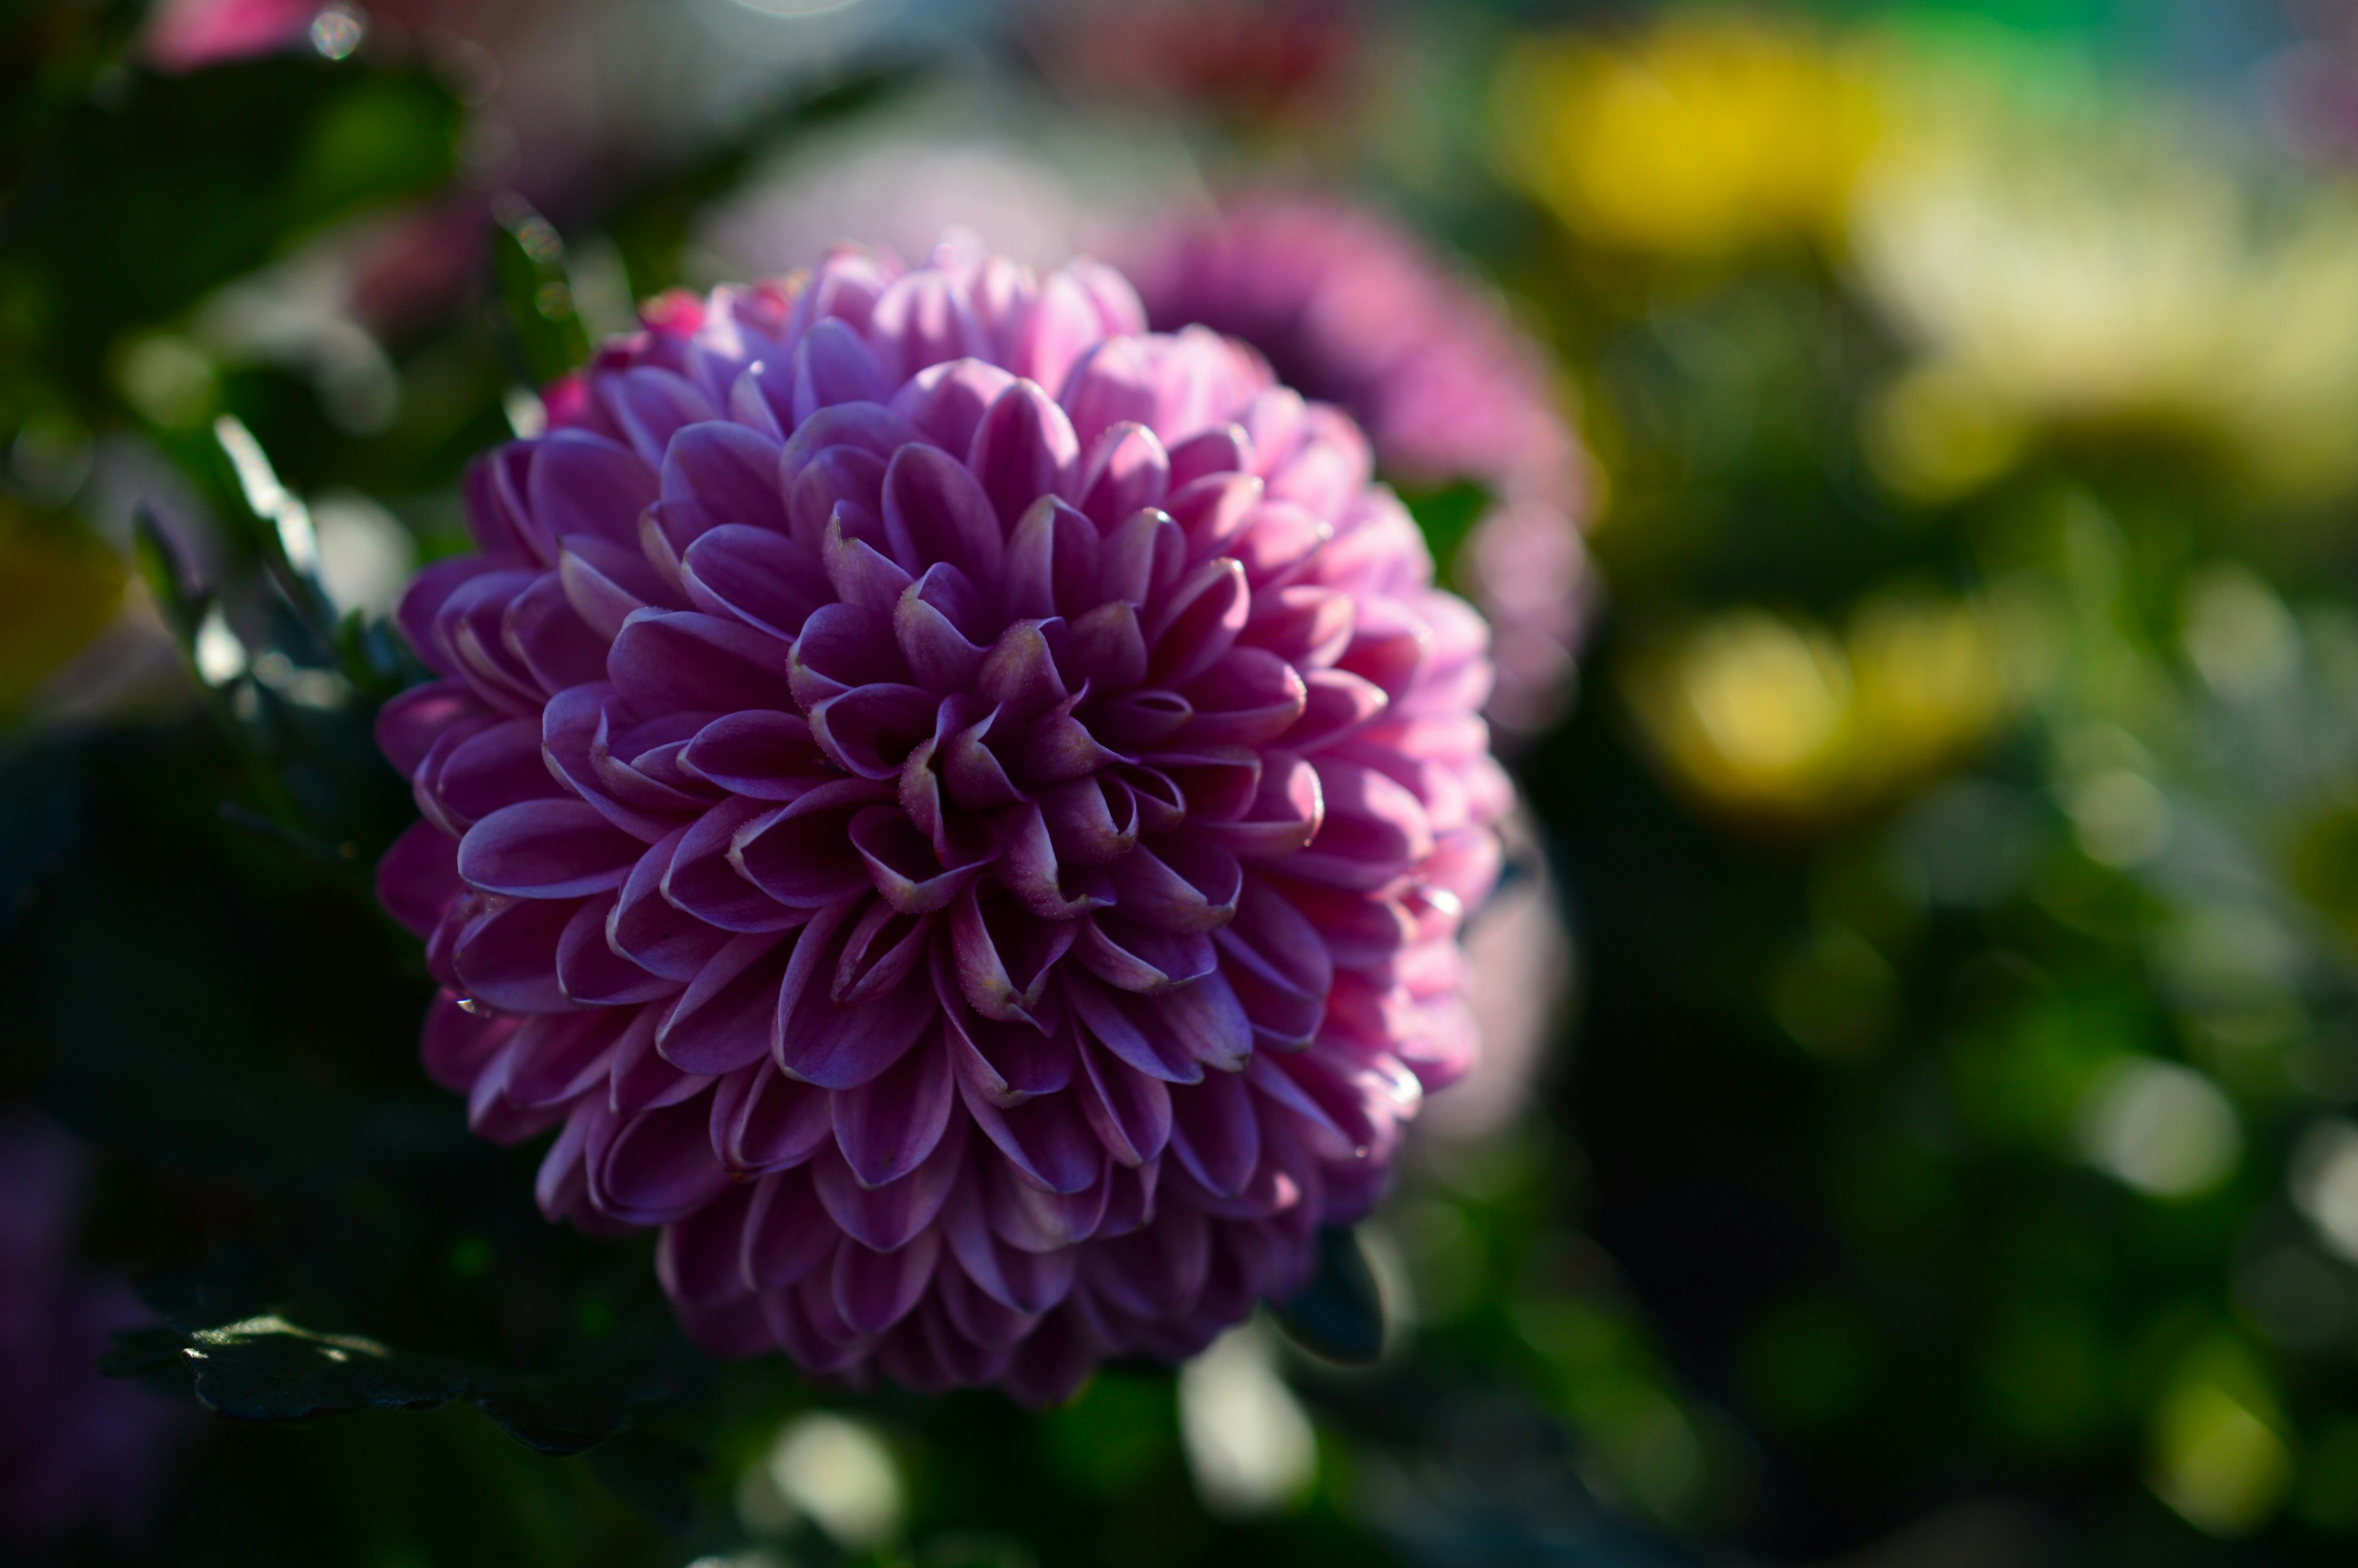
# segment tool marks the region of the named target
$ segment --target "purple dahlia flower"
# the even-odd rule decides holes
[[[1492,298],[1469,285],[1413,235],[1378,213],[1329,198],[1264,193],[1238,200],[1216,216],[1170,223],[1141,243],[1129,263],[1154,325],[1167,330],[1195,323],[1240,338],[1263,353],[1288,385],[1345,407],[1365,426],[1385,470],[1419,487],[1472,479],[1487,486],[1498,506],[1478,524],[1459,571],[1495,628],[1498,686],[1491,715],[1509,730],[1532,730],[1556,716],[1571,688],[1574,654],[1593,592],[1578,524],[1587,507],[1587,460],[1557,401],[1542,354]],[[1510,557],[1516,568],[1509,582],[1494,569]]]
[[[426,1064],[495,1139],[558,1129],[539,1178],[543,1208],[594,1229],[661,1226],[660,1275],[691,1332],[718,1353],[783,1347],[807,1369],[935,1388],[999,1381],[1033,1402],[1064,1397],[1108,1354],[1189,1355],[1253,1305],[1307,1282],[1316,1227],[1364,1214],[1419,1097],[1463,1074],[1476,1045],[1458,987],[1460,914],[1491,887],[1508,785],[1486,749],[1484,623],[1431,582],[1431,561],[1348,418],[1278,385],[1254,354],[1206,330],[1152,336],[1128,283],[1086,261],[1044,277],[947,242],[924,267],[838,249],[803,279],[667,301],[552,401],[555,428],[481,459],[467,488],[478,553],[428,568],[399,611],[408,638],[441,676],[387,705],[379,734],[425,813],[380,868],[385,903],[422,935],[442,991],[425,1026]]]

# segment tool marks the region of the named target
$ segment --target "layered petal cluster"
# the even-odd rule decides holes
[[[386,706],[379,734],[424,813],[379,870],[387,906],[423,935],[441,992],[425,1028],[428,1070],[466,1095],[477,1130],[507,1141],[557,1129],[539,1179],[543,1208],[590,1227],[662,1227],[661,1276],[692,1333],[723,1354],[781,1346],[808,1369],[931,1388],[999,1382],[1033,1401],[1065,1395],[1108,1354],[1188,1355],[1253,1304],[1306,1283],[1318,1227],[1362,1214],[1421,1096],[1463,1074],[1475,1044],[1458,988],[1460,914],[1491,887],[1507,789],[1477,713],[1491,681],[1479,616],[1431,584],[1431,560],[1348,417],[1279,386],[1258,355],[1204,329],[1154,336],[1122,277],[1085,261],[1044,277],[949,242],[921,267],[846,248],[788,282],[668,299],[550,399],[551,431],[492,452],[471,473],[468,511],[481,550],[421,573],[399,611],[404,632],[439,676]]]
[[[1492,298],[1470,286],[1413,235],[1379,213],[1328,197],[1263,192],[1237,199],[1216,215],[1168,222],[1139,242],[1126,262],[1158,329],[1199,324],[1242,339],[1262,353],[1287,384],[1346,408],[1366,427],[1384,471],[1419,488],[1473,479],[1487,488],[1496,504],[1477,525],[1456,568],[1494,628],[1498,686],[1490,714],[1506,728],[1529,732],[1557,716],[1572,687],[1574,656],[1593,593],[1579,524],[1586,512],[1587,460],[1553,394],[1542,354]]]

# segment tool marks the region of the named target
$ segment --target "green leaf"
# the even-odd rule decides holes
[[[178,1360],[200,1403],[219,1413],[243,1421],[279,1422],[372,1411],[427,1411],[470,1402],[512,1437],[546,1454],[588,1452],[622,1430],[638,1406],[671,1393],[670,1379],[621,1369],[594,1369],[578,1373],[519,1374],[452,1357],[399,1349],[365,1336],[311,1329],[269,1310],[246,1312],[232,1298],[186,1275],[166,1275],[143,1281],[143,1292],[166,1317],[165,1325],[120,1333],[102,1368],[117,1377],[157,1377]],[[694,1465],[668,1445],[650,1442],[623,1466],[635,1476],[654,1470],[670,1477],[675,1501]]]
[[[1299,1294],[1273,1309],[1278,1323],[1298,1346],[1323,1358],[1347,1365],[1370,1365],[1381,1353],[1384,1336],[1382,1309],[1373,1273],[1351,1229],[1329,1226],[1320,1230],[1318,1271],[1311,1284]]]

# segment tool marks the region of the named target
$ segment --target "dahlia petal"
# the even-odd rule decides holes
[[[541,540],[528,514],[525,497],[525,481],[533,458],[534,443],[520,441],[504,444],[470,462],[462,478],[462,491],[470,529],[482,548],[483,556],[470,564],[508,566],[546,559]],[[423,585],[434,573],[430,566],[417,579]],[[436,565],[448,567],[467,557],[452,557]]]
[[[819,555],[777,531],[729,523],[703,534],[687,547],[683,557],[683,580],[696,607],[708,613],[732,617],[784,641],[796,636],[808,615],[834,598]]]
[[[607,659],[609,676],[624,702],[638,714],[785,708],[793,701],[787,676],[788,643],[764,633],[702,612],[644,611],[633,614],[617,636]]]
[[[915,1044],[938,1012],[930,989],[912,983],[855,1007],[838,1006],[829,994],[831,977],[838,970],[862,894],[821,910],[801,935],[788,966],[770,1035],[772,1056],[787,1071],[812,1083],[836,1090],[854,1088],[882,1075]]]
[[[1105,866],[1120,860],[1136,845],[1141,826],[1138,794],[1127,781],[1102,772],[1042,788],[1037,808],[1057,860],[1081,866]]]
[[[597,396],[644,464],[651,467],[662,461],[667,449],[685,427],[714,419],[717,411],[709,398],[689,380],[673,371],[648,364],[595,380]]]
[[[1159,399],[1147,351],[1138,338],[1123,336],[1095,342],[1071,360],[1063,379],[1059,397],[1081,446],[1091,449],[1108,428],[1125,422],[1152,426],[1158,410]],[[1033,378],[1050,385],[1061,384],[1036,373]]]
[[[1043,920],[1010,899],[980,900],[970,882],[950,907],[949,926],[955,971],[960,991],[976,1011],[991,1020],[1033,1022],[1057,962],[1075,940],[1074,922]]]
[[[772,933],[795,927],[808,918],[808,908],[784,903],[755,884],[740,869],[736,843],[741,831],[768,816],[762,802],[732,797],[711,808],[677,836],[670,860],[662,871],[657,886],[663,900],[707,926],[738,934]]]
[[[1042,493],[1016,519],[1008,546],[1003,600],[1008,614],[1043,620],[1094,606],[1101,566],[1098,528],[1056,493]]]
[[[1010,1351],[1035,1327],[1040,1314],[1017,1311],[975,1285],[953,1250],[952,1257],[936,1267],[936,1296],[945,1315],[959,1333],[977,1345]]]
[[[791,387],[784,387],[780,397],[774,402],[770,391],[777,381],[770,373],[768,361],[756,362],[739,373],[728,389],[725,402],[728,418],[783,444],[788,431],[780,417],[781,407],[791,417]]]
[[[607,931],[619,897],[611,894],[585,900],[559,938],[556,957],[557,981],[562,993],[579,1006],[606,1008],[640,1003],[671,994],[680,983],[645,969],[608,945]]]
[[[1076,955],[1083,965],[1110,986],[1136,994],[1153,995],[1185,985],[1210,973],[1218,960],[1212,939],[1198,932],[1174,933],[1130,922],[1111,912],[1101,912],[1082,920]]]
[[[662,1016],[654,1047],[677,1067],[707,1076],[730,1073],[761,1060],[769,1039],[771,1023],[786,966],[781,937],[773,933],[739,936],[719,949]]]
[[[939,1325],[938,1308],[928,1299],[878,1341],[871,1353],[871,1363],[899,1385],[922,1394],[942,1394],[957,1385],[956,1364],[943,1354],[944,1340]],[[994,1365],[1004,1357],[986,1355],[985,1361]],[[964,1364],[968,1357],[961,1354],[957,1364]],[[954,1330],[950,1331],[949,1341],[958,1341]]]
[[[819,549],[829,523],[842,516],[849,535],[880,545],[885,537],[882,526],[882,496],[887,460],[861,447],[840,445],[820,449],[798,472],[789,494],[788,513],[793,541],[807,549]]]
[[[1021,373],[1045,385],[1062,385],[1080,354],[1107,335],[1107,314],[1092,293],[1067,269],[1060,269],[1043,280],[1031,309],[1021,329],[1012,362]]]
[[[1202,1083],[1174,1092],[1171,1148],[1184,1172],[1214,1194],[1229,1197],[1242,1191],[1252,1177],[1260,1155],[1260,1124],[1246,1081],[1239,1071],[1219,1071],[1207,1074]]]
[[[1174,491],[1209,474],[1247,471],[1252,469],[1250,440],[1241,427],[1231,422],[1214,425],[1170,448],[1168,486]]]
[[[1103,1174],[1106,1156],[1073,1097],[1059,1095],[1038,1096],[1013,1106],[999,1106],[962,1077],[957,1083],[968,1115],[1002,1156],[1033,1182],[1059,1195],[1077,1195],[1094,1186]]]
[[[885,806],[870,806],[850,818],[848,841],[865,865],[870,881],[891,909],[908,914],[921,914],[946,907],[983,866],[980,859],[945,868],[939,861],[934,847],[900,809]]]
[[[708,1356],[740,1359],[778,1347],[759,1298],[747,1293],[733,1300],[710,1303],[682,1302],[676,1307],[683,1327],[691,1342]]]
[[[1076,1323],[1063,1314],[1047,1319],[1018,1346],[1005,1374],[1006,1386],[1012,1398],[1037,1411],[1065,1404],[1078,1393],[1094,1369],[1097,1355]]]
[[[791,1287],[758,1295],[765,1322],[775,1339],[800,1366],[821,1376],[850,1370],[869,1354],[870,1342],[847,1324],[832,1301],[831,1283],[833,1250],[829,1251],[827,1268],[817,1269]],[[838,1237],[831,1237],[838,1248],[843,1244]]]
[[[645,456],[583,430],[556,432],[532,443],[527,492],[529,513],[536,540],[535,555],[553,561],[557,541],[573,535],[587,535],[624,546],[635,542],[641,513],[659,496],[660,486],[654,464],[661,460],[661,450]]]
[[[421,938],[429,932],[464,889],[457,869],[457,843],[434,823],[420,820],[405,830],[379,861],[373,880],[378,899],[400,924]]]
[[[1032,380],[1019,380],[1000,395],[975,430],[965,463],[979,481],[1001,523],[1010,528],[1043,496],[1071,497],[1080,450],[1077,438],[1063,410]]]
[[[1070,1249],[1032,1252],[1001,1242],[991,1228],[980,1183],[971,1180],[954,1186],[945,1205],[939,1227],[960,1271],[989,1299],[1011,1311],[1033,1316],[1052,1310],[1066,1297],[1076,1276],[1076,1255]]]
[[[1225,971],[1260,1042],[1282,1046],[1306,1044],[1324,1021],[1326,999],[1334,982],[1334,959],[1319,931],[1293,903],[1259,879],[1249,879],[1240,899],[1238,918],[1213,936],[1228,964]]]
[[[922,1332],[923,1341],[941,1375],[943,1388],[983,1386],[1000,1378],[1012,1356],[1012,1345],[988,1346],[976,1341],[958,1327],[942,1299],[939,1280],[957,1271],[953,1269],[937,1269],[936,1292],[921,1305],[912,1323],[903,1325],[888,1341],[882,1355],[886,1358],[906,1340],[913,1327]],[[881,1359],[896,1379],[903,1376],[894,1359]]]
[[[1079,484],[1079,509],[1103,527],[1109,527],[1141,509],[1159,507],[1172,489],[1172,460],[1152,430],[1137,422],[1125,421],[1108,427],[1094,442]]]
[[[1141,844],[1112,868],[1120,909],[1137,922],[1174,933],[1207,932],[1232,919],[1242,881],[1241,868],[1232,853],[1210,842],[1171,834],[1151,844]]]
[[[903,984],[932,949],[933,921],[929,913],[911,914],[895,908],[888,900],[872,902],[853,927],[831,982],[830,996],[839,1005],[852,1005],[869,1000]]]
[[[398,773],[406,777],[415,774],[438,737],[460,719],[484,716],[481,705],[463,686],[449,680],[434,680],[410,688],[387,700],[380,708],[373,727],[376,742]]]
[[[413,651],[431,668],[443,676],[456,675],[455,667],[440,646],[436,632],[444,607],[454,593],[475,579],[513,567],[513,562],[497,563],[479,556],[459,556],[430,563],[409,583],[396,607],[395,620]]]
[[[870,683],[897,683],[907,674],[891,633],[889,603],[882,613],[840,601],[813,613],[793,644],[789,667],[794,698],[806,710],[829,698]]]
[[[1075,1081],[1075,1098],[1104,1149],[1123,1167],[1137,1168],[1157,1159],[1168,1143],[1172,1123],[1171,1095],[1163,1077],[1134,1070],[1119,1060],[1110,1060],[1095,1050],[1085,1048],[1080,1052],[1084,1071]]]
[[[942,1010],[945,1046],[964,1087],[1003,1108],[1065,1089],[1072,1078],[1076,1043],[1069,1026],[1062,1023],[1044,1032],[1023,1022],[1009,1023],[981,1017],[968,1009],[939,961],[932,977]]]
[[[1182,531],[1190,563],[1205,563],[1217,557],[1238,555],[1241,542],[1263,512],[1263,481],[1247,473],[1219,473],[1198,479],[1171,493],[1162,504]]]
[[[1148,648],[1134,606],[1117,599],[1087,612],[1072,622],[1069,631],[1069,655],[1076,667],[1087,672],[1093,688],[1120,690],[1134,687],[1148,674]]]
[[[903,446],[922,440],[920,433],[899,415],[877,402],[849,402],[826,407],[800,420],[779,458],[779,475],[785,492],[791,496],[804,471],[822,453],[835,448],[852,448],[887,462]]]
[[[897,1252],[878,1252],[848,1237],[836,1253],[831,1274],[832,1301],[844,1320],[855,1332],[871,1336],[883,1333],[913,1310],[930,1284],[940,1251],[939,1233],[927,1228]]]
[[[573,609],[558,572],[546,572],[511,602],[501,628],[503,645],[543,689],[553,692],[590,681],[602,680],[607,639],[595,632]]]
[[[1198,829],[1205,838],[1248,860],[1281,860],[1308,847],[1318,836],[1325,815],[1323,791],[1316,769],[1301,757],[1272,750],[1266,754],[1253,797],[1246,811],[1237,817],[1203,822]]]
[[[935,364],[918,372],[893,395],[889,406],[936,445],[953,452],[967,452],[985,411],[1016,378],[1011,373],[982,358],[966,357]]]
[[[1324,757],[1315,763],[1326,810],[1314,847],[1287,860],[1288,875],[1359,891],[1373,891],[1390,883],[1433,852],[1434,844],[1427,814],[1412,794],[1395,781],[1368,767]]]
[[[861,1187],[874,1189],[901,1181],[931,1155],[941,1141],[956,1098],[949,1051],[930,1041],[921,1048],[909,1050],[893,1066],[864,1085],[833,1095],[832,1121],[837,1145],[851,1176]]]
[[[610,643],[633,612],[648,607],[678,608],[668,601],[671,586],[654,570],[642,548],[579,534],[564,539],[557,570],[568,601],[583,622]]]
[[[569,1011],[573,1005],[562,993],[557,979],[557,948],[578,905],[565,900],[534,898],[503,901],[470,922],[458,935],[452,953],[453,969],[470,996],[500,1011],[519,1013]]]
[[[798,798],[829,776],[828,763],[813,738],[809,722],[799,714],[755,709],[729,714],[700,728],[681,754],[681,763],[689,772],[736,795],[758,800],[790,801]]]
[[[987,743],[1002,713],[996,708],[952,735],[939,746],[943,780],[954,803],[970,812],[991,810],[1021,802],[1025,796],[1013,785],[997,754]],[[946,704],[959,699],[946,699],[945,711],[950,711]]]
[[[1147,749],[1188,732],[1195,713],[1188,700],[1176,693],[1152,688],[1134,689],[1098,706],[1092,719],[1092,731],[1107,742],[1137,750]],[[1290,712],[1282,721],[1290,723],[1293,716]]]
[[[422,1034],[421,1059],[429,1077],[443,1087],[465,1093],[492,1059],[507,1049],[523,1021],[473,1011],[449,990],[439,990],[429,1004]]]
[[[1171,780],[1184,804],[1186,816],[1199,825],[1230,821],[1246,816],[1260,791],[1264,767],[1261,754],[1247,746],[1202,746],[1155,753],[1156,768]]]
[[[1186,1045],[1165,1030],[1143,1027],[1134,1005],[1089,979],[1072,977],[1065,982],[1065,996],[1087,1038],[1138,1072],[1163,1082],[1185,1084],[1200,1081],[1204,1068]]]
[[[557,1222],[579,1214],[588,1198],[587,1152],[592,1135],[612,1116],[600,1097],[586,1097],[577,1102],[547,1150],[535,1173],[535,1195],[536,1204],[545,1217]]]
[[[1188,681],[1217,665],[1235,643],[1249,613],[1250,595],[1240,563],[1223,556],[1195,569],[1153,612],[1145,628],[1151,648],[1149,676],[1158,684],[1184,687]]]
[[[808,910],[831,905],[869,885],[866,870],[848,834],[849,823],[883,793],[868,780],[838,778],[810,789],[788,804],[762,812],[739,825],[730,837],[728,860],[743,881],[784,907]]]
[[[1306,1148],[1317,1158],[1331,1163],[1349,1162],[1365,1155],[1365,1137],[1356,1138],[1334,1119],[1318,1099],[1307,1093],[1274,1055],[1257,1053],[1245,1069],[1248,1082],[1267,1105],[1273,1105],[1288,1114],[1297,1137],[1306,1141]],[[1265,1116],[1264,1133],[1270,1124]]]
[[[1057,666],[1052,633],[1062,635],[1061,621],[1024,619],[1011,623],[995,641],[978,674],[974,687],[982,699],[994,705],[1010,721],[1029,718],[1065,701],[1070,693]]]
[[[664,1227],[657,1247],[655,1265],[659,1281],[674,1301],[696,1306],[713,1306],[741,1300],[751,1293],[738,1268],[737,1258],[753,1192],[750,1187],[732,1187],[695,1213]]]
[[[814,1190],[829,1217],[853,1242],[877,1252],[897,1252],[928,1231],[965,1165],[966,1124],[953,1118],[922,1162],[889,1184],[872,1187],[860,1184],[838,1150],[823,1147],[810,1164]]]
[[[938,561],[954,565],[978,584],[994,589],[999,582],[1005,545],[1004,533],[990,499],[972,471],[957,458],[927,444],[913,442],[892,456],[883,485],[883,517],[893,557],[914,576]]]
[[[615,1044],[637,1016],[634,1011],[597,1007],[572,1013],[538,1015],[523,1021],[512,1041],[503,1093],[514,1104],[525,1110],[567,1106],[607,1076]]]
[[[808,1168],[798,1166],[763,1176],[753,1184],[734,1260],[743,1285],[760,1292],[782,1291],[798,1282],[830,1258],[841,1234],[818,1200]]]
[[[817,322],[802,339],[792,357],[793,409],[797,427],[825,407],[852,403],[880,404],[892,389],[884,372],[859,334],[841,321],[832,319]]]
[[[837,764],[863,779],[884,780],[899,774],[912,749],[931,735],[939,698],[921,687],[877,681],[817,702],[809,708],[814,738]]]
[[[1204,1291],[1211,1265],[1211,1228],[1202,1213],[1184,1204],[1167,1205],[1153,1223],[1121,1238],[1111,1238],[1089,1251],[1087,1277],[1091,1287],[1120,1309],[1147,1319],[1174,1316],[1190,1312]]]
[[[872,310],[869,328],[888,381],[896,385],[926,368],[987,351],[990,345],[962,290],[945,274],[929,267],[904,274],[886,287]]]
[[[1313,407],[1307,413],[1315,433],[1269,478],[1270,493],[1276,498],[1295,502],[1325,516],[1342,511],[1370,480],[1372,462],[1365,439],[1353,426],[1329,408]]]
[[[636,1225],[662,1225],[689,1215],[728,1188],[729,1177],[711,1155],[706,1135],[708,1110],[698,1097],[615,1120],[603,1140],[593,1134],[588,1158],[589,1196],[605,1215]]]
[[[618,1115],[628,1116],[676,1104],[700,1093],[713,1083],[708,1075],[683,1071],[663,1058],[656,1049],[656,1039],[665,1009],[656,1006],[637,1009],[617,1041],[610,1060],[607,1078],[609,1105]]]
[[[692,980],[731,936],[729,931],[710,925],[672,904],[662,893],[662,882],[689,829],[683,827],[647,849],[633,867],[607,918],[606,938],[611,948],[642,968],[678,984]]]
[[[936,694],[946,695],[965,691],[972,685],[989,650],[970,641],[938,600],[957,596],[957,589],[944,581],[946,574],[956,574],[956,568],[939,563],[906,589],[893,608],[894,637],[918,684]]]
[[[1150,509],[1133,513],[1104,535],[1098,597],[1102,600],[1120,600],[1142,608],[1157,598],[1158,589],[1176,583],[1186,564],[1186,545],[1176,523],[1162,511]]]
[[[1055,1194],[994,1150],[977,1152],[977,1162],[983,1169],[982,1187],[986,1215],[993,1236],[1018,1252],[1044,1253],[1069,1249],[1093,1236],[1105,1213],[1110,1193],[1110,1184],[1101,1176],[1087,1189],[1074,1194]]]
[[[828,1091],[789,1078],[767,1057],[753,1066],[725,1076],[717,1082],[709,1132],[716,1154],[733,1174],[762,1174],[803,1164],[832,1137],[832,1096]]]

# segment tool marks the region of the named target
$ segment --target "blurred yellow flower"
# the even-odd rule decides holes
[[[2285,1502],[2294,1477],[2294,1459],[2282,1434],[2283,1421],[2250,1358],[2234,1347],[2221,1346],[2198,1357],[2152,1415],[2152,1462],[2147,1481],[2157,1495],[2191,1523],[2215,1536],[2246,1535],[2266,1522]]]
[[[112,620],[123,596],[128,571],[118,555],[81,534],[36,525],[0,497],[0,719],[16,714],[43,679],[81,652]]]
[[[2035,109],[1938,66],[1886,56],[1887,97],[1911,106],[1857,181],[1849,245],[1864,288],[1920,353],[1920,362],[1868,408],[1862,433],[1871,462],[1896,492],[1930,502],[1963,492],[2009,467],[2028,427],[2142,427],[2216,442],[2268,485],[2320,493],[2358,477],[2358,195],[2323,188],[2294,192],[2281,213],[2266,208],[2203,124],[2171,118],[2159,104]]]
[[[1787,827],[1823,821],[1875,803],[1936,774],[1987,739],[2012,707],[2004,671],[1983,614],[1968,604],[1914,592],[1873,598],[1858,610],[1845,640],[1811,623],[1750,607],[1704,621],[1634,663],[1624,690],[1646,741],[1674,781],[1724,815]]]
[[[1780,241],[1836,238],[1852,181],[1876,138],[1880,117],[1869,77],[1853,59],[1829,50],[1813,32],[1739,14],[1678,16],[1621,48],[1583,38],[1530,38],[1509,51],[1493,92],[1496,145],[1502,168],[1591,243],[1685,259],[1714,260]]]

